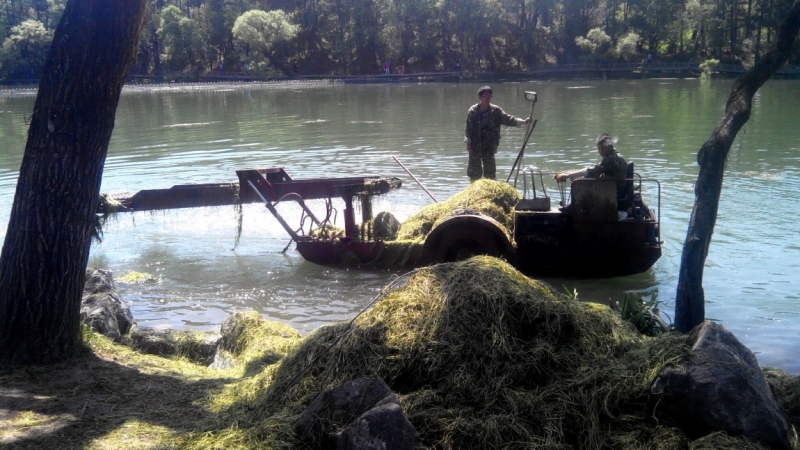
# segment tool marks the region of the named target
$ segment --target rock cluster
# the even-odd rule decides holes
[[[221,336],[214,333],[202,333],[173,330],[160,330],[136,326],[129,308],[117,291],[112,272],[108,270],[88,268],[86,272],[86,277],[81,308],[81,320],[93,330],[117,342],[121,342],[145,353],[168,357],[181,354],[200,364],[208,365],[213,362]]]
[[[129,308],[121,298],[116,289],[111,271],[99,269],[87,269],[80,313],[82,322],[95,331],[110,338],[116,342],[120,341],[121,337],[129,332],[134,322]]]
[[[298,433],[317,447],[341,450],[370,449],[407,450],[423,448],[416,430],[403,413],[397,395],[379,378],[359,378],[344,383],[320,394],[313,400],[301,417],[297,426]]]
[[[144,353],[168,357],[179,355],[185,356],[198,364],[209,365],[214,361],[222,336],[218,334],[166,329],[162,330],[136,326],[132,328],[129,339],[125,342],[132,347]]]
[[[790,450],[789,427],[753,353],[723,326],[713,322],[704,322],[694,332],[697,336],[690,356],[684,364],[665,367],[650,390],[658,397],[657,414],[672,420],[689,438],[694,439],[716,432],[722,431],[732,436],[742,436],[766,444],[775,449]]]

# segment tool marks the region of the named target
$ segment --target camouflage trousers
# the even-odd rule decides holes
[[[469,153],[469,159],[467,171],[467,174],[471,182],[473,182],[481,178],[496,179],[496,168],[494,152],[484,152],[474,151]]]

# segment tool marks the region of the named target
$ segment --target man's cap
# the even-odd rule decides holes
[[[603,147],[607,147],[612,146],[617,143],[619,139],[617,136],[614,136],[604,133],[597,137],[596,142],[595,140],[595,144]]]

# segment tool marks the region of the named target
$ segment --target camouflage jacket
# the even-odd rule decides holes
[[[499,106],[492,104],[489,107],[489,126],[486,134],[486,138],[482,139],[480,118],[481,114],[479,103],[470,108],[467,115],[465,131],[465,142],[472,144],[473,152],[488,153],[492,154],[496,152],[499,145],[500,137],[500,129],[501,125],[510,126],[520,126],[523,120],[505,113]]]
[[[625,186],[625,180],[627,172],[627,161],[615,149],[612,154],[602,158],[600,164],[588,169],[586,173],[586,177],[593,178],[605,178],[617,180],[617,185],[618,195],[623,194]]]

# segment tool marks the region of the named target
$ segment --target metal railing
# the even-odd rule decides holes
[[[633,63],[583,63],[561,64],[533,67],[525,71],[517,71],[512,73],[519,75],[574,72],[640,72],[644,71],[651,72],[694,71],[701,71],[699,62],[635,62]],[[713,71],[719,73],[744,73],[749,69],[740,64],[718,64]],[[793,66],[787,65],[775,72],[779,74],[800,74],[800,66]]]

